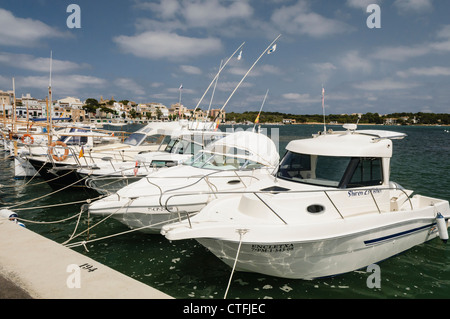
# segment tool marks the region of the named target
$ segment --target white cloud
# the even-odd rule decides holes
[[[222,49],[222,44],[220,40],[213,38],[197,38],[181,36],[177,34],[168,32],[158,32],[149,31],[133,36],[127,36],[123,35],[114,38],[113,41],[120,47],[123,52],[132,54],[138,57],[153,59],[182,59],[206,55],[216,52]]]
[[[182,94],[182,95],[187,94],[196,94],[196,91],[192,89],[188,88],[184,86],[183,85]],[[180,92],[179,87],[175,88],[169,88],[168,87],[167,92],[172,93],[174,93],[178,95]]]
[[[353,84],[353,88],[369,91],[378,91],[397,90],[410,89],[419,86],[419,84],[415,83],[410,83],[402,82],[390,79],[385,79],[381,80],[377,80],[369,81],[358,83]]]
[[[405,71],[401,71],[397,72],[397,75],[401,77],[406,78],[412,76],[450,76],[450,68],[448,67],[441,67],[435,66],[437,67],[431,67],[425,68],[427,67],[417,68],[418,67],[411,68]]]
[[[163,18],[167,19],[175,17],[175,14],[180,11],[180,5],[178,1],[179,0],[163,0],[165,1],[160,1],[160,3],[155,3],[155,1],[145,2],[138,2],[135,6],[139,9],[147,9],[153,11]]]
[[[238,83],[238,81],[219,81],[217,85],[217,90],[224,92],[230,92],[230,93],[234,90]],[[247,88],[255,86],[251,83],[247,82],[244,81],[240,86],[239,88]]]
[[[278,67],[272,65],[267,64],[261,65],[256,69],[253,69],[247,76],[252,77],[263,76],[264,74],[279,75],[283,73]],[[244,76],[248,71],[248,68],[237,66],[233,66],[235,67],[230,67],[227,71],[227,73],[240,76]]]
[[[436,50],[440,52],[450,52],[450,40],[447,41],[431,43],[430,46],[431,49]]]
[[[382,0],[347,0],[346,2],[347,6],[354,8],[366,10],[369,5],[372,4],[381,4]]]
[[[416,46],[410,46],[384,47],[380,48],[374,53],[370,57],[381,60],[401,62],[406,60],[410,58],[420,57],[430,53],[431,49],[429,45],[420,45]]]
[[[50,66],[50,58],[35,57],[31,55],[25,54],[16,54],[4,52],[0,52],[0,63],[7,65],[12,66],[23,69],[28,70],[39,72],[49,72]],[[78,64],[70,61],[66,61],[54,59],[52,59],[52,72],[58,73],[64,71],[71,71],[77,69],[83,68],[89,66],[86,64]]]
[[[325,72],[332,71],[336,70],[338,68],[336,66],[329,62],[325,62],[323,63],[314,63],[312,64],[313,68],[321,72]]]
[[[253,8],[245,1],[232,1],[229,6],[224,6],[217,0],[198,0],[184,3],[184,7],[181,11],[188,25],[192,27],[209,27],[222,25],[232,19],[248,19],[253,13]]]
[[[158,27],[152,30],[173,30],[176,28],[181,28],[185,29],[190,28],[206,27],[210,28],[230,24],[230,20],[240,19],[241,20],[249,19],[252,15],[254,10],[248,3],[248,1],[231,1],[229,5],[225,5],[226,1],[212,0],[195,0],[189,1],[167,0],[160,0],[159,3],[155,2],[142,2],[138,3],[137,8],[151,10],[160,20],[148,20],[144,23],[149,26]]]
[[[400,13],[417,13],[428,12],[433,10],[433,7],[432,0],[395,0],[394,4],[398,9]]]
[[[317,75],[318,81],[319,79],[322,84],[326,82],[327,82],[332,75],[338,68],[333,64],[329,62],[325,62],[323,63],[313,63],[311,64],[314,74]]]
[[[274,12],[271,18],[271,21],[284,32],[294,35],[306,35],[319,38],[321,37],[333,35],[349,31],[351,27],[343,22],[328,18],[311,11],[306,1],[301,0],[291,6],[284,6]]]
[[[353,50],[348,52],[338,60],[340,64],[346,71],[351,72],[355,72],[370,73],[372,70],[372,64],[368,58],[365,58],[361,57],[359,52],[355,50]]]
[[[40,21],[28,18],[22,18],[16,17],[9,11],[0,8],[0,45],[12,46],[31,47],[39,44],[42,39],[46,38],[59,37],[63,36],[63,33],[51,27]]]
[[[199,68],[194,66],[188,65],[181,65],[180,67],[181,71],[185,73],[194,75],[198,75],[202,74],[202,70]]]
[[[311,97],[311,95],[307,93],[306,94],[292,93],[284,93],[286,94],[282,94],[282,97],[287,100],[294,101],[298,103],[320,103],[321,99],[321,97]]]
[[[124,90],[132,93],[136,95],[143,95],[146,93],[142,86],[136,83],[133,79],[127,78],[117,78],[114,82],[114,84],[122,90]]]
[[[85,89],[94,87],[98,88],[102,88],[106,86],[107,82],[106,80],[97,77],[81,75],[75,75],[57,75],[52,78],[52,92],[57,95],[64,94],[72,94],[76,95],[81,94],[81,91]],[[48,86],[49,82],[49,76],[27,76],[25,77],[18,77],[16,80],[16,86],[22,88],[35,88],[42,89],[44,92]]]
[[[444,25],[437,33],[437,37],[440,38],[450,39],[450,25]]]

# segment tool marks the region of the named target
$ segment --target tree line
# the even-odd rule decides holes
[[[401,113],[394,113],[382,115],[375,113],[366,113],[361,115],[355,114],[350,115],[346,114],[327,114],[325,119],[326,123],[349,123],[378,124],[393,123],[403,125],[419,124],[428,125],[450,125],[450,114],[446,113],[429,113],[419,112],[415,113],[409,112],[405,112]],[[323,123],[323,114],[303,115],[289,114],[277,112],[261,112],[259,119],[259,123],[282,123],[284,119],[295,120],[296,123]],[[249,112],[238,113],[232,112],[226,114],[227,121],[232,121],[237,123],[254,122],[258,116],[258,112],[254,111]]]

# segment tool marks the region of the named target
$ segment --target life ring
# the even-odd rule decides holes
[[[69,151],[66,144],[64,142],[60,141],[56,141],[51,143],[49,149],[50,149],[50,153],[55,161],[63,161],[68,157]],[[58,145],[65,148],[64,155],[60,156],[58,156],[55,154],[53,154],[54,146]]]
[[[28,134],[24,134],[21,138],[22,143],[28,145],[32,145],[34,143],[34,139],[32,135]],[[25,142],[25,138],[27,138],[31,141],[28,143]]]

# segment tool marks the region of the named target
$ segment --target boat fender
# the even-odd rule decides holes
[[[438,213],[437,218],[436,216],[437,225],[439,236],[444,243],[448,243],[447,242],[449,238],[447,226],[445,218],[443,217],[441,213]]]
[[[31,145],[34,144],[34,140],[33,136],[32,136],[29,134],[24,134],[21,138],[22,143],[27,145]],[[24,141],[27,140],[27,142]]]
[[[0,218],[10,219],[8,220],[11,221],[19,225],[20,226],[25,227],[25,225],[17,220],[18,216],[16,213],[10,210],[6,209],[2,209],[1,211],[0,209]]]
[[[50,150],[50,154],[56,162],[57,161],[63,161],[68,157],[69,151],[66,144],[64,142],[60,141],[56,141],[56,142],[51,143],[49,148]],[[54,148],[57,145],[61,146],[65,149],[64,154],[65,155],[58,156],[55,154],[53,154]]]

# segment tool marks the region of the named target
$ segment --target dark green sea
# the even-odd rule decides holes
[[[81,246],[73,249],[95,260],[178,299],[223,299],[232,270],[194,240],[170,242],[160,235],[151,235],[135,232],[104,238],[129,230],[126,226],[112,219],[108,219],[85,234],[72,241],[101,239],[86,245],[87,250]],[[369,288],[366,282],[371,273],[363,269],[335,277],[308,281],[277,278],[251,273],[235,272],[226,299],[334,299],[338,298],[405,299],[433,299],[450,297],[450,243],[445,246],[439,238],[413,248],[406,252],[379,263],[381,271],[381,288]],[[381,129],[402,132],[408,135],[404,140],[394,140],[394,152],[391,168],[391,180],[416,193],[443,199],[450,200],[450,134],[445,131],[449,127],[395,126],[360,126],[360,129]],[[13,161],[7,159],[3,151],[0,160],[0,206],[5,207],[21,204],[12,208],[23,219],[42,223],[24,222],[27,228],[59,243],[66,241],[73,232],[77,222],[76,218],[64,222],[48,223],[72,217],[80,211],[82,203],[51,207],[38,207],[49,205],[71,203],[88,199],[84,191],[63,191],[46,197],[53,190],[39,179],[34,179],[26,185],[27,180],[14,180]],[[284,155],[284,148],[290,140],[309,137],[323,129],[323,125],[295,125],[291,126],[269,126],[268,131],[279,129],[280,155]],[[96,223],[102,218],[82,215],[77,233]],[[327,126],[340,131],[339,126]],[[20,203],[39,198],[27,204]],[[130,131],[139,127],[129,126]],[[33,209],[22,210],[28,207]]]

